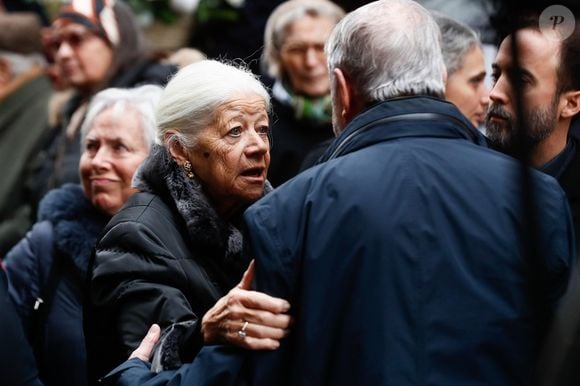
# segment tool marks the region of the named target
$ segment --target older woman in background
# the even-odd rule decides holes
[[[266,72],[276,80],[272,88],[274,120],[273,129],[274,143],[272,149],[272,160],[268,178],[274,186],[278,186],[298,173],[302,163],[308,152],[321,142],[333,138],[331,118],[330,81],[324,51],[324,45],[333,28],[344,15],[344,11],[334,3],[326,0],[290,0],[279,5],[269,17],[264,34],[264,50],[262,60]]]
[[[140,163],[146,158],[155,139],[155,126],[154,110],[161,92],[159,86],[144,86],[136,89],[109,89],[97,94],[89,107],[87,117],[81,129],[82,147],[80,170],[82,185],[68,184],[49,192],[40,203],[38,221],[27,235],[8,253],[5,263],[10,285],[9,292],[16,306],[35,352],[41,380],[47,385],[80,386],[87,385],[85,349],[82,322],[82,300],[85,293],[85,278],[91,254],[99,234],[111,216],[117,212],[134,191],[131,185],[133,175]]]
[[[476,127],[480,127],[483,123],[489,101],[489,91],[484,82],[486,73],[483,53],[480,40],[476,32],[467,26],[455,20],[436,12],[431,12],[440,28],[442,37],[442,52],[447,71],[445,99],[453,103],[471,122]]]
[[[135,177],[135,185],[140,191],[131,197],[126,206],[109,222],[97,247],[90,292],[90,305],[87,309],[87,340],[93,379],[99,378],[128,357],[154,322],[164,328],[170,359],[161,354],[159,370],[175,367],[184,361],[190,361],[204,344],[229,343],[252,349],[275,349],[287,332],[290,319],[285,313],[290,307],[286,301],[249,290],[251,271],[235,289],[250,260],[243,252],[243,239],[239,228],[244,209],[272,189],[265,179],[270,161],[269,94],[251,72],[215,61],[201,61],[181,69],[165,88],[157,113],[159,138],[164,146],[156,146]]]

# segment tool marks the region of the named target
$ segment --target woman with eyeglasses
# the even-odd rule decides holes
[[[148,57],[145,51],[142,33],[136,23],[131,10],[123,1],[103,0],[73,0],[61,7],[58,16],[44,35],[45,53],[56,68],[60,81],[74,89],[74,94],[60,112],[59,122],[52,130],[52,135],[39,157],[39,166],[32,180],[33,200],[37,202],[48,190],[59,186],[67,182],[78,182],[79,148],[80,138],[79,129],[84,119],[86,108],[92,96],[102,89],[113,87],[127,88],[145,84],[164,85],[171,74],[177,70],[173,65],[163,65]]]

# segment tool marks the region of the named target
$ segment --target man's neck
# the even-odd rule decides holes
[[[552,160],[562,152],[566,146],[569,128],[570,124],[570,120],[558,122],[558,126],[550,136],[538,144],[534,149],[530,157],[530,165],[536,168],[540,168],[547,163]]]

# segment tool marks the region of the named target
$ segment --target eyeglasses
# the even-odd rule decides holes
[[[53,33],[45,37],[44,43],[47,51],[53,54],[57,52],[60,48],[63,43],[66,43],[74,50],[78,49],[83,43],[93,37],[97,36],[94,32],[90,31],[67,31],[69,32],[57,33]]]

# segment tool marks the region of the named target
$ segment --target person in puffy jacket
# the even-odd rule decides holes
[[[10,285],[9,292],[21,318],[37,360],[40,379],[48,386],[81,386],[87,384],[85,348],[82,319],[82,307],[86,286],[86,275],[91,254],[99,234],[113,214],[117,212],[134,191],[131,182],[134,172],[147,155],[155,139],[154,109],[158,101],[161,90],[159,86],[148,85],[133,89],[107,89],[97,94],[90,105],[85,122],[81,129],[82,149],[79,170],[82,184],[66,184],[49,192],[40,203],[38,221],[28,233],[6,256],[5,265]]]
[[[85,316],[90,379],[96,380],[124,361],[137,346],[151,324],[158,323],[164,330],[164,343],[159,350],[157,370],[169,369],[191,360],[203,345],[226,343],[252,349],[275,349],[286,334],[290,319],[285,313],[289,307],[288,302],[249,290],[251,272],[240,282],[251,258],[244,251],[241,223],[243,210],[272,189],[266,178],[269,162],[269,96],[264,87],[250,71],[215,61],[204,60],[182,68],[165,88],[157,111],[158,137],[162,145],[156,145],[135,176],[134,185],[138,190],[106,226],[96,248],[95,261],[90,273],[90,299]]]

